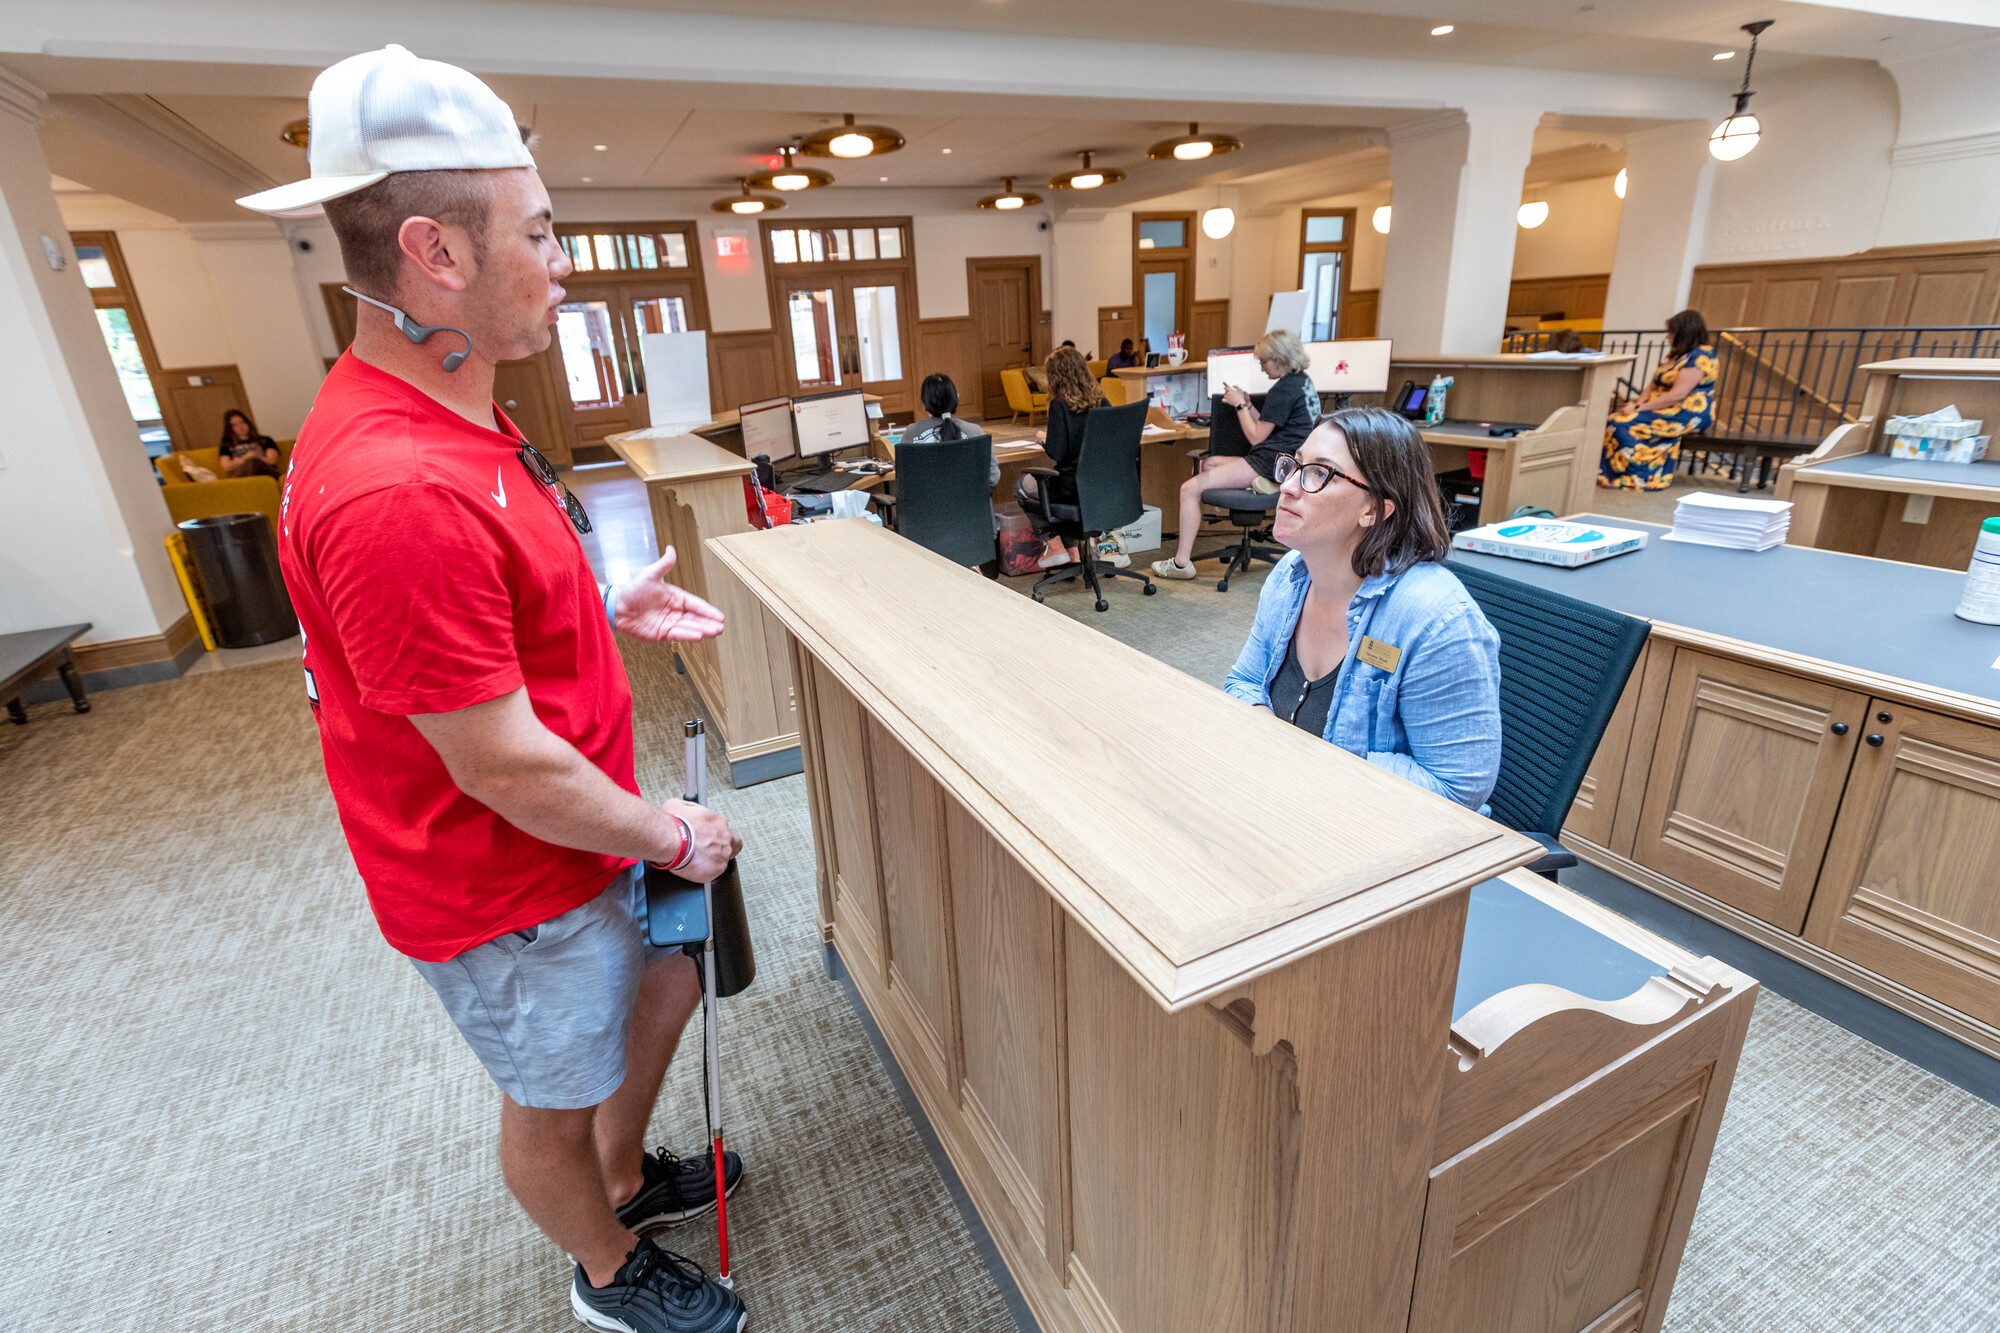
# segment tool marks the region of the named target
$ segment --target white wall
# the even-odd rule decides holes
[[[1613,189],[1613,175],[1549,185],[1526,193],[1522,199],[1538,198],[1550,204],[1549,218],[1537,229],[1517,228],[1511,278],[1527,279],[1611,272],[1615,256],[1622,205]]]
[[[1132,280],[1132,224],[1130,211],[1112,211],[1100,214],[1074,213],[1052,224],[1053,283],[1051,345],[1069,338],[1088,351],[1096,342],[1098,308],[1130,305],[1134,296]]]
[[[1898,245],[2000,238],[2000,41],[1960,46],[1889,66],[1898,86],[1901,110],[1898,138],[1891,159],[1890,195],[1883,212],[1877,244]]]
[[[1733,162],[1717,162],[1700,263],[1726,263],[1844,255],[1878,245],[1898,120],[1897,86],[1886,72],[1849,62],[1824,62],[1781,75],[1756,75],[1757,94],[1750,105],[1762,124],[1762,139],[1751,153]],[[1964,237],[1965,220],[1955,216],[1934,225]],[[1718,98],[1716,119],[1727,110],[1727,102]],[[1948,203],[1937,212],[1957,215]]]
[[[169,518],[98,328],[90,297],[76,266],[34,124],[40,98],[0,73],[0,400],[6,403],[8,429],[0,443],[0,634],[89,620],[94,626],[83,643],[155,636],[187,613],[162,543]],[[42,254],[44,236],[52,238],[69,262],[62,272],[51,271]]]
[[[975,257],[1038,256],[1042,261],[1041,306],[1048,308],[1052,292],[1051,269],[1052,231],[1043,228],[1048,221],[1046,210],[1021,210],[1007,213],[986,212],[916,215],[913,220],[918,300],[922,319],[964,316],[970,313],[966,260]]]

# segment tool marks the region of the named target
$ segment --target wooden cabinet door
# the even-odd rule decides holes
[[[1631,673],[1580,786],[1564,825],[1564,831],[1601,846],[1608,846],[1637,709],[1646,660],[1643,654]]]
[[[2000,730],[1880,700],[1872,700],[1804,934],[1812,942],[1990,1024],[2000,1024]]]
[[[1866,696],[1683,648],[1676,655],[1634,849],[1638,863],[1795,934],[1803,924],[1866,710]]]

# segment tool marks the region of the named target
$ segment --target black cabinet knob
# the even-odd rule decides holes
[[[1880,747],[1884,742],[1884,738],[1880,733],[1866,735],[1865,740],[1868,745],[1872,747]]]
[[[1848,724],[1841,722],[1837,722],[1832,725],[1830,729],[1833,734],[1837,736],[1843,736],[1847,734],[1849,730]]]
[[[1877,712],[1877,720],[1882,723],[1886,724],[1893,721],[1892,715],[1886,711]]]

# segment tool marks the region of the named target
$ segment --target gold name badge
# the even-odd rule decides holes
[[[1392,674],[1397,670],[1400,661],[1401,651],[1399,647],[1379,641],[1371,637],[1363,636],[1357,655],[1360,660]]]

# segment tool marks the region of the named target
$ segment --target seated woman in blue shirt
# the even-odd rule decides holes
[[[1501,753],[1499,638],[1463,585],[1441,564],[1450,541],[1427,447],[1408,421],[1382,408],[1352,408],[1330,413],[1274,471],[1282,489],[1272,531],[1291,550],[1266,577],[1250,637],[1224,685],[1225,690],[1423,787],[1482,813],[1497,777]]]

